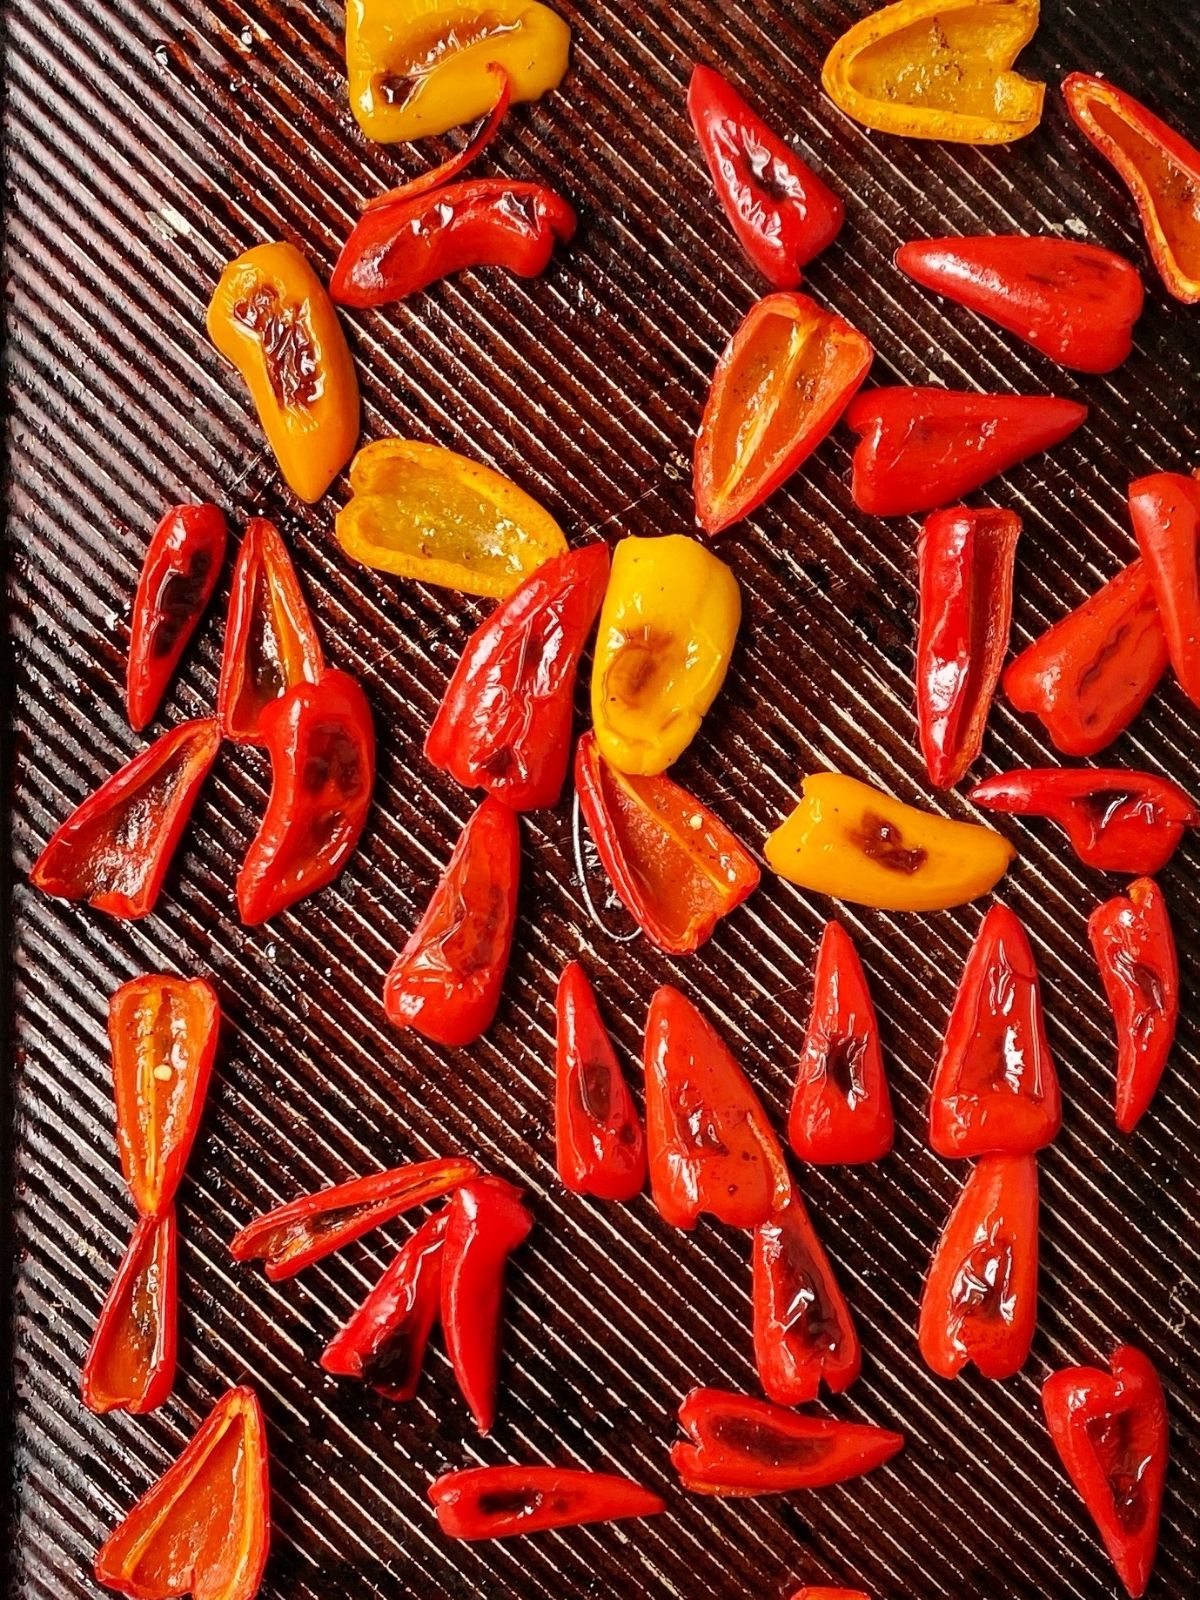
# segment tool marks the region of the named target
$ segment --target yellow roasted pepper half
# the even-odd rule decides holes
[[[567,550],[566,541],[557,523],[537,502],[502,474],[447,449],[430,444],[388,437],[365,446],[355,458],[350,475],[352,498],[336,517],[336,534],[345,552],[366,566],[448,588],[498,599],[505,597],[546,560]]]
[[[488,69],[495,62],[508,73],[512,101],[535,100],[558,85],[567,67],[571,31],[560,16],[536,0],[492,0],[480,5],[466,0],[346,0],[346,56],[351,107],[365,135],[381,142],[412,140],[441,133],[487,114],[497,99],[497,79]]]
[[[691,741],[724,680],[740,620],[740,591],[730,568],[696,540],[683,534],[647,538],[627,537],[617,545],[599,621],[590,697],[596,741],[605,760],[623,773],[646,776],[661,773],[675,761]]]
[[[870,128],[904,136],[974,144],[1004,144],[1032,132],[1041,120],[1045,85],[1024,78],[1008,69],[1038,28],[1039,0],[899,0],[856,23],[834,46],[823,67],[822,80],[827,94],[844,113]]]
[[[904,804],[861,781],[826,771],[803,779],[801,802],[765,843],[765,857],[774,871],[803,888],[854,903],[895,911],[931,911],[964,904],[990,891],[1017,854],[1006,838],[986,826],[948,820]]]

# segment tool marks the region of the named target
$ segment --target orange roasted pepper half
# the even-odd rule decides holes
[[[299,498],[310,503],[319,499],[353,453],[359,430],[359,392],[352,358],[334,308],[325,289],[300,251],[286,241],[260,245],[233,260],[224,270],[209,305],[206,328],[215,347],[241,372],[284,478]]]
[[[1017,853],[1005,837],[985,826],[948,820],[907,805],[858,780],[826,771],[803,779],[801,803],[765,843],[766,861],[777,873],[800,887],[847,901],[888,910],[930,911],[964,904],[990,891]]]
[[[1034,35],[1039,19],[1039,0],[898,0],[858,22],[836,42],[823,67],[822,80],[827,94],[842,111],[867,127],[903,136],[973,144],[1006,144],[1031,132],[1041,122],[1045,85],[1028,80],[1010,70],[1018,54]]]

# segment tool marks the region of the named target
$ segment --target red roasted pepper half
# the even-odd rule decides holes
[[[972,790],[968,798],[982,807],[1018,815],[1046,816],[1062,827],[1081,861],[1102,871],[1152,876],[1171,858],[1186,828],[1200,825],[1200,811],[1180,787],[1164,777],[1122,768],[1062,769],[1017,769],[989,778]]]
[[[435,1507],[440,1530],[449,1537],[469,1541],[506,1538],[555,1528],[644,1517],[665,1511],[666,1503],[659,1495],[626,1478],[608,1474],[546,1466],[509,1466],[471,1468],[445,1474],[430,1484],[428,1496]]]
[[[1187,696],[1200,706],[1200,480],[1177,473],[1160,473],[1133,482],[1128,493],[1131,518],[1158,610],[1172,668]]]
[[[712,1388],[694,1388],[685,1398],[679,1410],[679,1423],[691,1442],[672,1445],[671,1459],[685,1489],[695,1493],[735,1498],[821,1487],[863,1475],[887,1461],[905,1445],[903,1435],[880,1428],[805,1415],[762,1400]]]
[[[140,1600],[160,1600],[187,1594],[212,1600],[252,1600],[260,1588],[270,1540],[270,1507],[267,1446],[261,1409],[252,1389],[241,1387],[228,1390],[177,1459],[136,1503],[96,1556],[95,1577],[103,1585]]]
[[[31,883],[49,895],[87,903],[120,919],[141,919],[153,910],[166,872],[204,782],[219,751],[220,733],[216,719],[201,719],[178,725],[99,786],[54,833],[31,870]]]
[[[467,788],[482,788],[518,812],[551,806],[558,802],[569,764],[574,693],[578,664],[604,596],[610,566],[607,545],[600,541],[551,559],[540,567],[471,635],[424,743],[426,758]]]
[[[1122,1132],[1131,1133],[1153,1098],[1172,1050],[1180,1007],[1178,955],[1164,895],[1151,878],[1140,878],[1130,885],[1126,895],[1114,897],[1096,908],[1089,918],[1088,931],[1115,1024],[1117,1040],[1116,1121]]]
[[[920,1307],[919,1342],[924,1363],[939,1376],[952,1380],[971,1361],[985,1379],[1003,1379],[1014,1375],[1026,1362],[1036,1326],[1038,1261],[1038,1175],[1035,1155],[989,1155],[978,1162],[966,1182],[935,1249]]]
[[[647,1172],[645,1140],[635,1105],[584,970],[578,962],[570,962],[561,975],[556,996],[556,1165],[561,1182],[571,1191],[613,1201],[629,1201],[643,1190]]]
[[[993,508],[973,509],[961,506],[931,514],[924,522],[918,545],[919,619],[916,659],[916,689],[920,745],[932,783],[939,788],[951,788],[959,782],[980,753],[986,721],[1008,644],[1012,613],[1013,573],[1021,522],[1015,512]]]
[[[822,1380],[832,1392],[842,1392],[856,1380],[861,1368],[861,1346],[848,1307],[798,1191],[793,1190],[787,1204],[755,1230],[753,1249],[753,1328],[756,1366],[764,1391],[774,1403],[795,1407],[815,1399]]]
[[[791,1600],[869,1600],[862,1591],[839,1587],[817,1586],[805,1586],[791,1595]]]
[[[688,90],[688,112],[721,205],[746,256],[776,290],[793,290],[800,285],[803,267],[833,241],[842,226],[844,212],[841,200],[755,112],[727,80],[709,66],[694,66]]]
[[[448,1207],[426,1220],[396,1256],[365,1300],[324,1349],[319,1363],[330,1374],[361,1379],[382,1395],[398,1402],[410,1401],[417,1392],[427,1343],[440,1309],[442,1252],[449,1215]]]
[[[117,989],[109,1000],[108,1019],[116,1112],[116,1141],[126,1182],[141,1216],[154,1218],[173,1201],[200,1122],[219,1039],[221,1016],[218,996],[207,981],[150,974],[133,980]]]
[[[190,639],[213,594],[223,565],[227,538],[225,517],[217,506],[208,503],[177,505],[166,511],[150,540],[136,591],[131,618],[126,693],[127,714],[132,727],[139,732],[152,720]]]
[[[1114,1350],[1109,1372],[1093,1367],[1072,1367],[1053,1373],[1043,1386],[1042,1396],[1047,1425],[1065,1469],[1095,1523],[1124,1588],[1136,1600],[1147,1590],[1156,1557],[1161,1503],[1169,1453],[1167,1411],[1162,1387],[1152,1363],[1139,1349],[1126,1344]]]
[[[816,958],[812,1007],[801,1053],[788,1124],[789,1145],[801,1159],[818,1164],[854,1164],[879,1160],[892,1148],[894,1120],[882,1057],[877,1020],[862,965],[850,936],[838,921],[827,922]]]
[[[678,784],[666,776],[640,777],[621,773],[604,761],[590,730],[577,743],[574,780],[581,810],[613,888],[641,930],[659,948],[671,954],[691,953],[710,937],[718,921],[741,904],[758,885],[761,873],[752,856],[718,818]]]
[[[1046,1035],[1039,982],[1032,950],[1021,922],[1009,908],[995,903],[985,916],[962,973],[934,1077],[930,1113],[930,1142],[936,1153],[950,1157],[1031,1153],[1054,1141],[1061,1126],[1061,1103],[1057,1074]]]
[[[755,1228],[790,1200],[792,1189],[784,1157],[758,1095],[714,1028],[680,991],[665,985],[652,998],[645,1031],[645,1084],[647,1137],[652,1195],[665,1222],[682,1229],[691,1230],[702,1212],[710,1214],[732,1227]]]
[[[450,1204],[442,1254],[441,1317],[446,1346],[458,1386],[481,1434],[487,1434],[495,1423],[502,1327],[501,1312],[508,1257],[527,1239],[534,1220],[523,1202],[521,1190],[499,1178],[483,1176],[460,1186]]]
[[[877,388],[858,396],[849,406],[846,422],[861,439],[853,455],[852,496],[859,509],[883,517],[925,512],[957,501],[1027,457],[1061,442],[1087,418],[1087,406],[1051,395],[990,395],[931,388]]]
[[[1089,373],[1106,373],[1120,365],[1132,350],[1132,330],[1143,308],[1144,290],[1138,270],[1124,258],[1100,246],[1061,238],[1005,235],[943,238],[913,242],[900,247],[895,263],[916,282],[989,319],[1065,367]]]
[[[1131,563],[1088,599],[1036,639],[1011,662],[1003,675],[1004,692],[1017,711],[1038,716],[1058,751],[1084,757],[1104,749],[1137,715],[1160,679],[1167,663],[1167,648],[1147,564],[1140,560]]]
[[[465,1046],[484,1034],[496,1014],[512,944],[520,873],[520,843],[518,817],[508,806],[490,797],[484,800],[465,826],[422,918],[386,977],[383,1002],[388,1019],[399,1028],[411,1027],[433,1041],[452,1047]]]
[[[139,1414],[157,1409],[170,1394],[175,1372],[177,1340],[177,1233],[174,1206],[168,1205],[159,1215],[140,1218],[103,1307],[83,1367],[81,1390],[84,1403],[92,1412],[102,1413],[117,1409]]]
[[[329,670],[316,683],[300,682],[263,708],[257,727],[272,762],[271,795],[258,833],[248,849],[237,879],[238,912],[244,925],[264,923],[300,899],[328,885],[339,875],[357,845],[369,813],[375,773],[375,734],[370,708],[358,681],[344,672]]]
[[[286,1279],[410,1209],[446,1195],[475,1177],[479,1169],[469,1158],[453,1157],[432,1159],[371,1174],[297,1198],[255,1219],[236,1235],[229,1248],[237,1261],[264,1261],[267,1278],[275,1282]]]

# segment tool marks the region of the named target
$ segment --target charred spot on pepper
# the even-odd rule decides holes
[[[483,1517],[528,1517],[541,1509],[546,1499],[544,1492],[535,1488],[515,1489],[493,1490],[482,1492],[477,1499],[477,1509]]]
[[[590,1119],[603,1126],[608,1124],[612,1111],[612,1072],[608,1062],[599,1057],[589,1056],[581,1062],[579,1072],[575,1081],[578,1100],[581,1108]]]
[[[193,551],[186,570],[174,569],[166,574],[153,603],[149,650],[152,657],[157,658],[170,655],[184,630],[190,628],[206,595],[206,588],[213,564],[212,552],[206,550]]]
[[[904,844],[903,835],[898,827],[878,814],[870,811],[864,811],[860,825],[847,833],[848,840],[868,858],[888,870],[904,876],[912,876],[920,870],[928,858],[928,851],[922,847],[909,847]]]
[[[636,709],[654,698],[658,690],[657,681],[670,665],[669,654],[678,654],[678,638],[674,633],[644,625],[637,629],[623,630],[614,637],[615,650],[605,675],[604,686],[606,698]]]
[[[830,1453],[831,1443],[828,1439],[787,1437],[767,1423],[742,1416],[714,1416],[706,1428],[713,1443],[770,1468],[809,1467]]]
[[[321,397],[324,387],[324,372],[305,303],[288,303],[274,285],[261,281],[250,294],[235,304],[232,311],[233,320],[259,339],[269,381],[277,403],[283,407],[309,408]]]
[[[330,729],[314,737],[301,776],[302,789],[311,794],[319,794],[332,785],[343,797],[357,794],[362,784],[362,767],[359,744],[341,729]]]
[[[852,1107],[866,1098],[865,1061],[869,1040],[866,1034],[831,1034],[826,1041],[821,1065],[825,1076]]]

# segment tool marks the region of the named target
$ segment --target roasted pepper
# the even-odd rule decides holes
[[[942,1378],[953,1379],[971,1361],[985,1379],[1005,1379],[1019,1371],[1027,1359],[1036,1326],[1038,1262],[1038,1173],[1034,1155],[986,1155],[971,1171],[936,1246],[921,1301],[918,1342],[925,1364]]]
[[[1039,20],[1039,0],[900,0],[860,20],[836,42],[821,71],[824,89],[840,110],[861,124],[889,134],[971,144],[1002,144],[1031,133],[1041,121],[1045,87],[1010,70],[1018,54],[1033,37]]]
[[[55,831],[30,871],[31,883],[49,895],[87,903],[116,917],[131,920],[146,916],[154,907],[168,866],[220,746],[220,732],[215,718],[187,722],[165,734],[96,789]]]
[[[630,1201],[643,1190],[647,1173],[645,1140],[638,1113],[584,970],[575,960],[564,969],[556,993],[556,1085],[555,1118],[556,1162],[559,1178],[570,1191],[614,1201]]]
[[[857,397],[846,414],[849,427],[861,436],[852,460],[852,496],[859,509],[883,517],[922,513],[961,499],[1028,456],[1044,451],[1064,439],[1087,418],[1087,406],[1051,395],[991,395],[932,388],[877,388]]]
[[[152,536],[145,555],[132,610],[126,686],[127,713],[131,726],[139,732],[152,720],[198,622],[210,600],[221,573],[227,539],[226,521],[218,506],[207,504],[175,505],[165,513]]]
[[[174,1206],[169,1204],[158,1215],[141,1217],[103,1307],[83,1367],[81,1390],[84,1403],[92,1412],[102,1413],[117,1409],[141,1415],[159,1407],[170,1395],[175,1373],[177,1330],[177,1238]]]
[[[1002,235],[933,239],[905,244],[896,254],[896,264],[917,282],[986,317],[1066,368],[1091,373],[1107,373],[1121,364],[1132,350],[1132,329],[1143,309],[1144,293],[1141,277],[1132,264],[1113,252],[1091,243],[1045,236]]]
[[[665,776],[642,778],[626,776],[604,762],[591,731],[580,738],[575,753],[575,783],[579,805],[614,890],[639,927],[653,943],[670,954],[691,953],[710,937],[718,921],[744,901],[760,882],[760,870],[751,855],[717,817],[680,786]]]
[[[951,788],[960,781],[980,753],[986,721],[1008,644],[1011,623],[1014,562],[1022,522],[1014,512],[990,508],[972,509],[961,506],[931,514],[924,522],[918,545],[919,622],[915,669],[919,740],[930,778],[936,787]]]
[[[409,141],[439,134],[487,114],[497,99],[497,82],[491,68],[494,63],[506,72],[513,101],[533,101],[557,86],[567,69],[571,30],[557,14],[535,0],[349,0],[346,10],[346,55],[350,104],[361,129],[369,138],[383,142]]]
[[[1200,706],[1200,480],[1177,473],[1162,473],[1140,478],[1130,486],[1128,498],[1132,522],[1157,607],[1171,664],[1179,683],[1192,702]]]
[[[1156,1558],[1161,1504],[1169,1453],[1167,1409],[1162,1387],[1152,1362],[1137,1348],[1125,1344],[1114,1351],[1109,1372],[1093,1367],[1072,1367],[1053,1373],[1043,1386],[1042,1400],[1049,1433],[1070,1478],[1094,1522],[1127,1593],[1136,1600],[1146,1593]]]
[[[803,267],[833,241],[842,226],[844,210],[841,200],[753,110],[725,78],[708,66],[695,65],[689,84],[687,109],[721,206],[746,256],[776,290],[793,290],[800,285]]]
[[[1070,756],[1088,756],[1106,748],[1137,715],[1159,681],[1167,664],[1167,647],[1147,564],[1137,559],[1025,648],[1006,668],[1003,679],[1004,692],[1016,710],[1037,716],[1057,749]]]
[[[566,541],[559,526],[531,497],[498,472],[441,447],[388,437],[365,446],[355,458],[350,471],[351,499],[336,517],[336,534],[347,555],[369,567],[432,584],[499,599],[507,596],[546,560],[566,552]]]
[[[719,359],[705,407],[695,448],[694,481],[697,520],[707,534],[717,534],[761,505],[813,452],[837,422],[867,375],[874,353],[870,342],[853,326],[804,295],[792,292],[772,294],[754,304]]]
[[[1099,151],[1113,165],[1134,196],[1152,257],[1170,293],[1184,303],[1200,302],[1200,150],[1126,92],[1107,81],[1081,73],[1071,73],[1063,82],[1063,91],[1071,117]]]
[[[252,1388],[231,1388],[214,1407],[180,1456],[135,1504],[95,1557],[96,1581],[127,1596],[161,1599],[188,1594],[213,1600],[251,1600],[259,1592],[270,1540],[270,1502],[267,1446],[261,1409]]]
[[[518,819],[511,809],[491,797],[485,799],[465,826],[420,922],[387,974],[383,1002],[388,1019],[399,1028],[412,1028],[433,1041],[452,1047],[465,1046],[481,1036],[491,1024],[498,1006],[513,939],[520,872],[520,840]]]
[[[804,1586],[791,1596],[791,1600],[869,1600],[862,1591],[839,1587],[817,1586]]]
[[[1083,863],[1102,871],[1152,876],[1166,864],[1179,844],[1185,828],[1200,825],[1200,811],[1178,784],[1157,775],[1118,768],[1068,769],[1017,769],[988,779],[973,790],[969,798],[979,806],[1013,814],[1044,816],[1060,824]]]
[[[660,1496],[628,1479],[613,1475],[554,1467],[514,1465],[472,1468],[445,1474],[431,1484],[428,1492],[442,1532],[452,1538],[473,1541],[529,1534],[554,1528],[643,1517],[665,1511],[666,1503]]]
[[[702,545],[684,534],[644,538],[626,537],[617,544],[600,615],[592,674],[591,705],[595,736],[601,756],[621,773],[652,776],[665,771],[687,748],[725,679],[741,616],[740,591],[731,569]]]
[[[930,1107],[930,1144],[937,1153],[949,1157],[971,1157],[994,1153],[1029,1154],[1052,1142],[1061,1128],[1061,1103],[1057,1075],[1046,1034],[1038,976],[1033,953],[1021,923],[1009,908],[995,903],[986,914],[963,970],[935,1072]]]
[[[780,875],[803,888],[851,902],[893,910],[929,911],[964,904],[990,891],[1017,853],[1004,837],[982,825],[950,821],[906,805],[858,780],[827,772],[803,778],[799,805],[766,841],[764,851],[768,864]]]
[[[1119,1129],[1130,1134],[1153,1099],[1171,1051],[1180,1009],[1178,958],[1165,898],[1153,879],[1141,878],[1131,884],[1125,896],[1118,896],[1097,907],[1089,918],[1088,931],[1116,1028],[1118,1054],[1116,1077],[1116,1118]]]
[[[468,640],[427,736],[424,749],[427,759],[467,788],[480,787],[518,812],[552,806],[558,802],[569,763],[577,667],[603,598],[609,570],[607,545],[599,541],[548,560],[502,603]]]
[[[224,270],[208,308],[207,331],[215,347],[237,368],[250,391],[264,431],[286,482],[300,500],[317,502],[352,455],[359,430],[359,392],[352,358],[330,297],[302,254],[290,243],[278,242],[260,245],[233,260]]]

